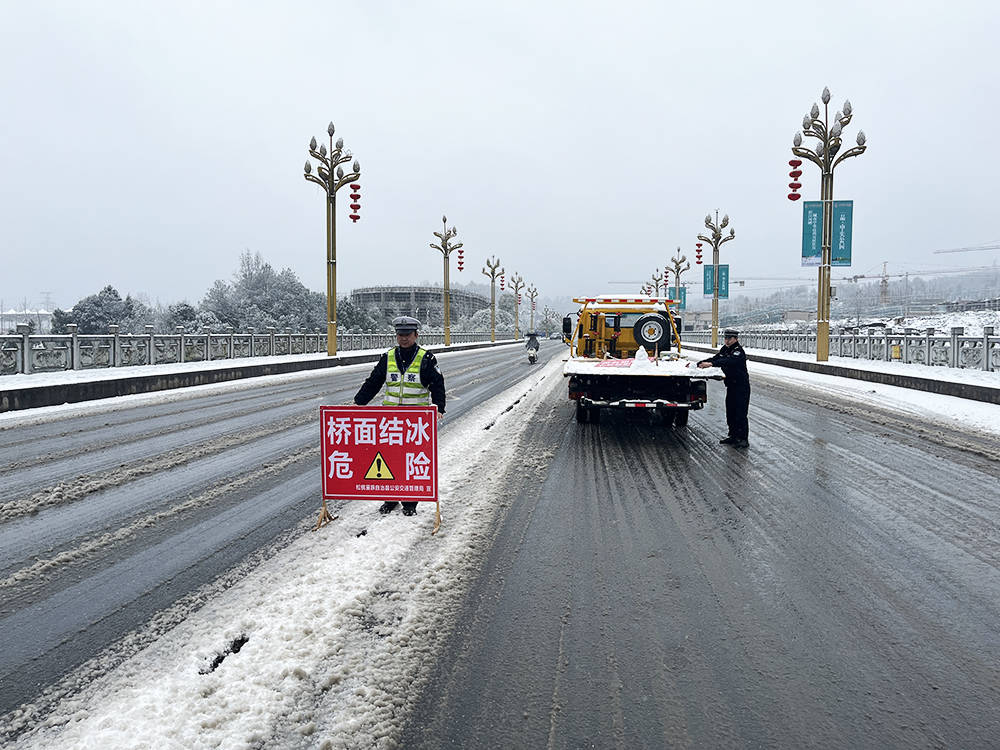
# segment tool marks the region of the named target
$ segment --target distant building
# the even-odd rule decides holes
[[[34,310],[26,309],[18,311],[12,308],[5,311],[0,310],[0,333],[5,333],[9,330],[15,330],[18,323],[34,323],[36,333],[42,334],[51,332],[52,320],[52,312],[41,309]]]
[[[377,286],[354,289],[350,294],[350,301],[366,310],[376,308],[387,316],[410,315],[426,323],[439,324],[443,323],[443,289],[439,287],[411,286]],[[461,317],[468,317],[480,310],[490,308],[490,299],[482,295],[461,290],[451,289],[449,309],[451,321],[455,322]]]
[[[712,316],[710,311],[703,311],[683,310],[674,314],[681,316],[683,331],[692,331],[705,329],[711,327]]]
[[[782,312],[782,322],[810,322],[816,320],[816,310],[809,311],[787,310]]]

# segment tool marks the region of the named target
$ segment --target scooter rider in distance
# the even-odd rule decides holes
[[[353,399],[356,405],[367,405],[385,384],[382,406],[429,406],[432,402],[437,408],[439,421],[445,410],[446,396],[444,379],[433,354],[417,345],[417,334],[420,323],[418,319],[408,316],[399,316],[392,321],[396,334],[397,345],[384,352]],[[416,514],[417,502],[402,502],[403,515],[411,516]],[[398,503],[394,501],[386,501],[379,508],[379,512],[384,514],[392,511]]]
[[[526,334],[527,339],[525,346],[528,353],[528,357],[529,363],[534,364],[537,360],[537,355],[540,345],[535,332],[530,332]]]

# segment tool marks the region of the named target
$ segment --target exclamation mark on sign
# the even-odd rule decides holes
[[[394,480],[394,476],[390,468],[379,453],[377,453],[365,475],[365,479],[371,479]]]

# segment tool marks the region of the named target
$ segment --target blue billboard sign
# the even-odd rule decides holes
[[[833,218],[833,234],[831,250],[831,266],[851,266],[851,261],[853,222],[853,201],[832,201]],[[822,201],[804,201],[803,206],[802,247],[802,266],[819,266],[822,262]]]
[[[729,281],[729,268],[728,264],[720,264],[718,276],[719,278],[719,299],[728,299]],[[714,297],[714,265],[706,264],[704,267],[704,278],[703,285],[704,297],[709,298]]]

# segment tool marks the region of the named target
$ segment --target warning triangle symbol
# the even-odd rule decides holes
[[[394,476],[382,457],[380,452],[378,452],[372,462],[364,478],[369,479],[393,480]]]

